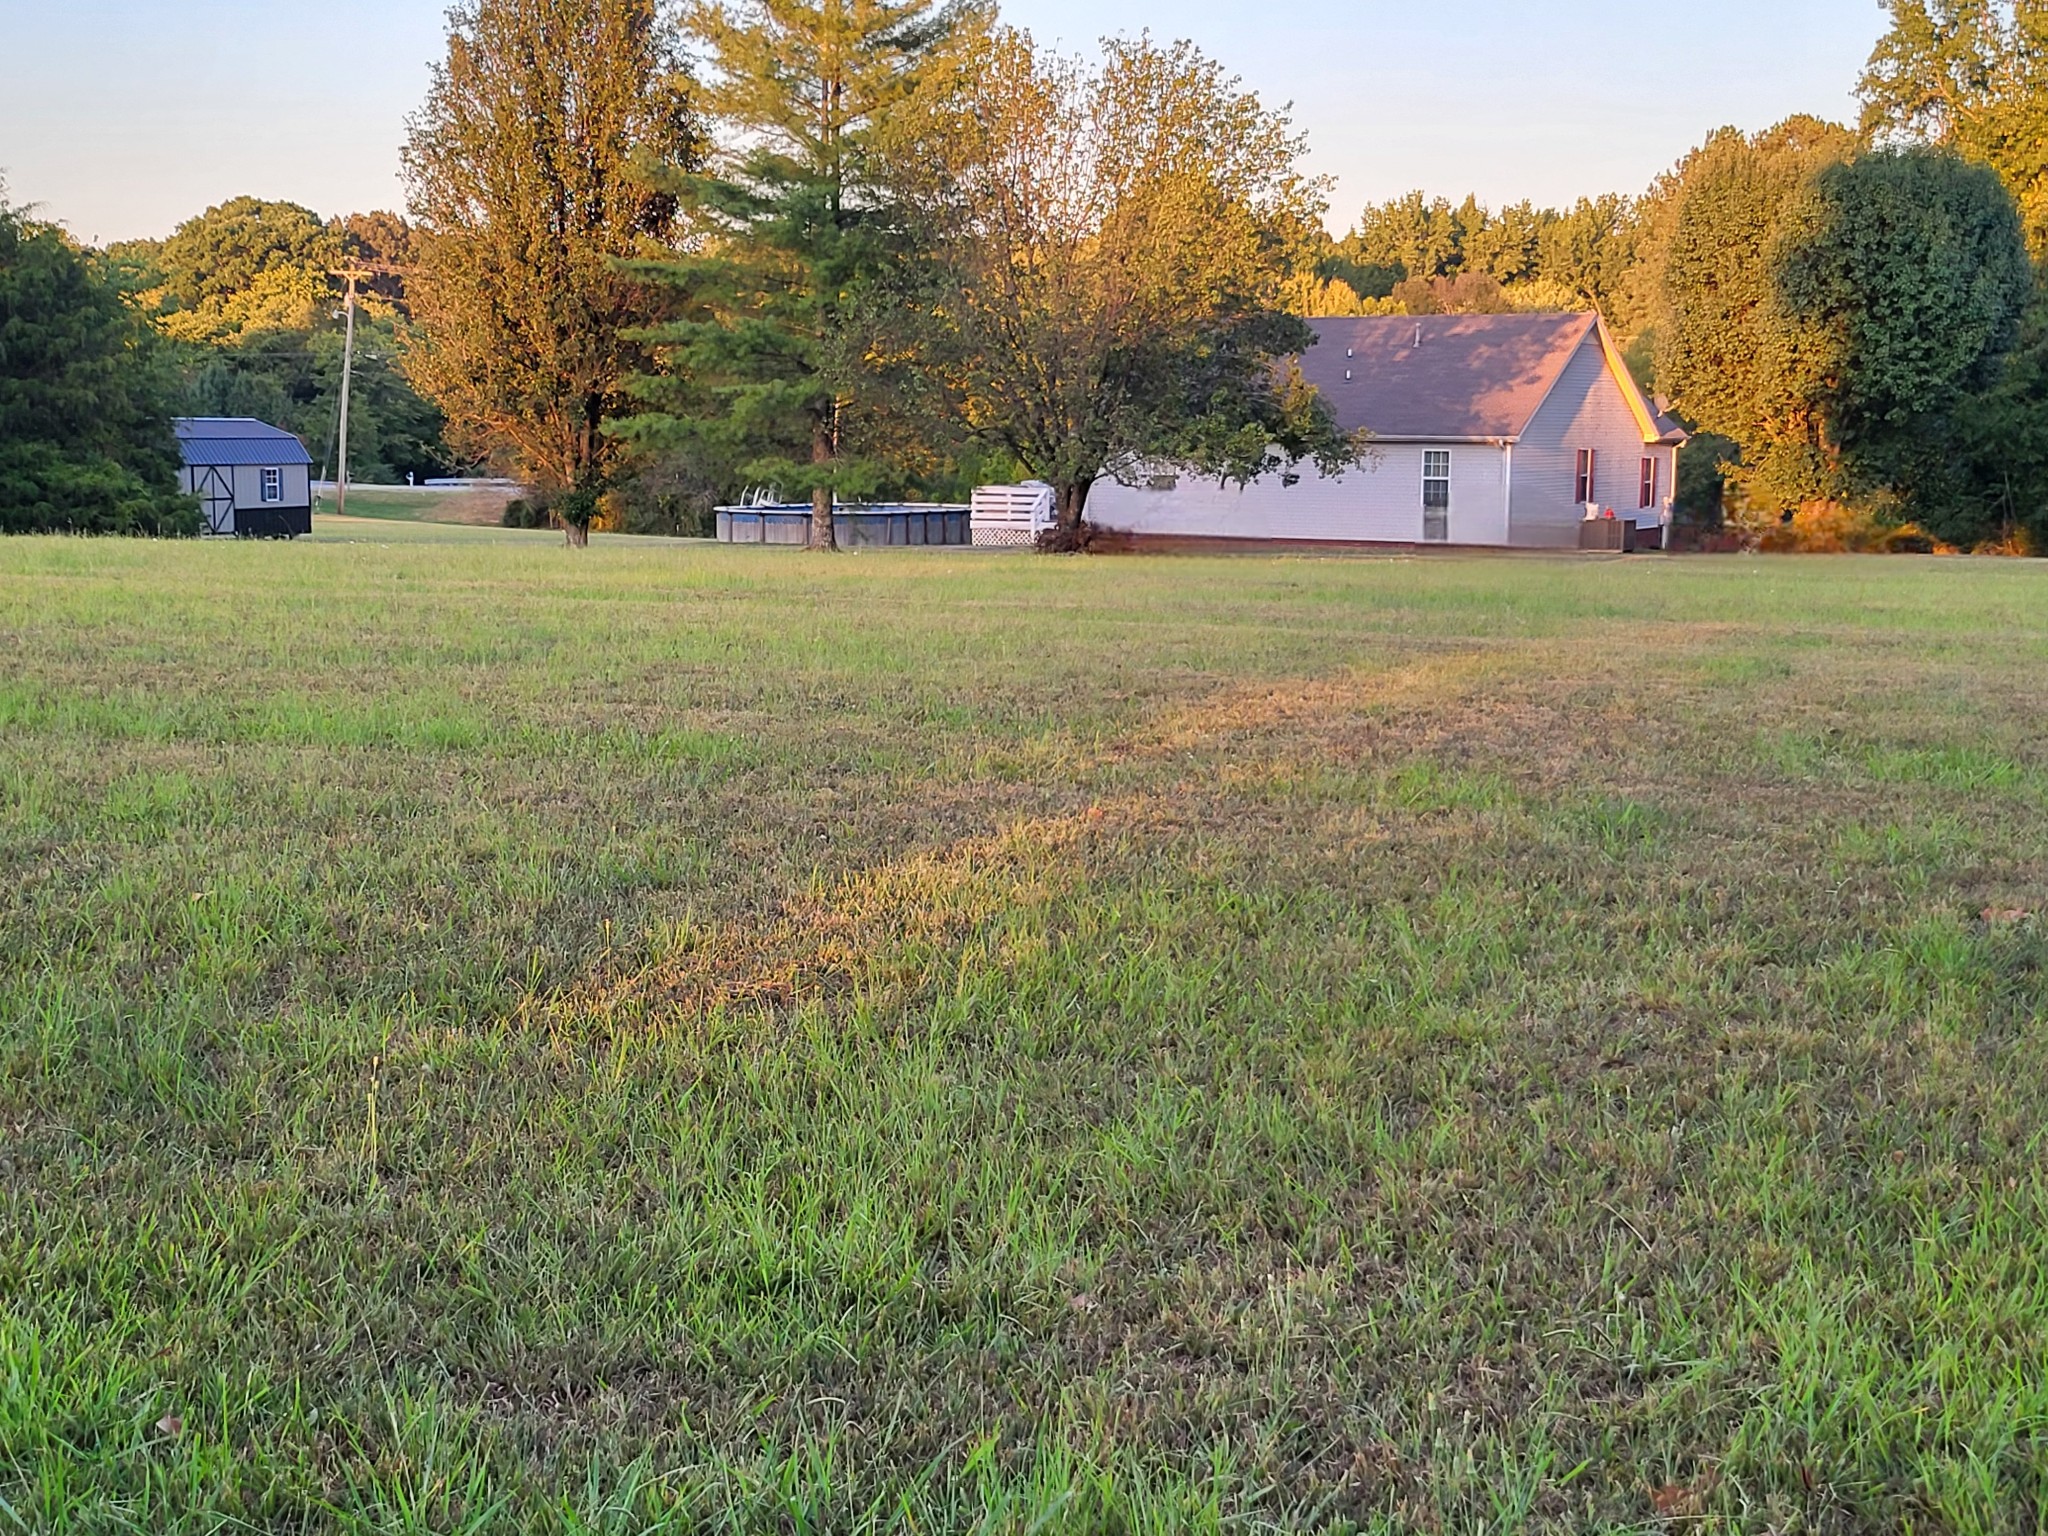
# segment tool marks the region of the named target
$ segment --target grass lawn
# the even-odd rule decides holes
[[[391,540],[328,523],[299,544],[0,542],[0,1458],[0,1531],[1135,1532],[1259,1529],[2038,1533],[2048,1519],[2048,887],[2048,567],[2020,562],[1716,559],[1057,560],[921,550],[852,555],[452,532]]]
[[[352,484],[347,492],[348,517],[474,526],[501,526],[508,496],[489,489],[434,489]],[[334,513],[336,498],[332,487],[317,491],[314,510],[322,520]]]

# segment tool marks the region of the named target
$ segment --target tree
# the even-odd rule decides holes
[[[2021,342],[1995,386],[1962,401],[1956,410],[1948,462],[1939,466],[1934,485],[1918,487],[1913,519],[1931,536],[1965,548],[1994,545],[2048,555],[2048,303],[2037,293]]]
[[[1815,408],[1850,491],[1889,490],[1909,497],[1928,482],[1928,466],[1946,457],[1956,410],[1996,382],[2032,293],[2032,273],[2016,208],[1996,174],[1946,151],[1906,149],[1880,151],[1819,169],[1793,202],[1771,253],[1779,307],[1795,339],[1789,352],[1796,369],[1786,383]]]
[[[1970,504],[1987,501],[1984,428],[1996,426],[2021,438],[2035,435],[2015,410],[2029,399],[2025,387],[1986,399],[2000,381],[2034,287],[2017,210],[1995,172],[1942,150],[1910,149],[1878,152],[1819,170],[1789,210],[1771,255],[1780,308],[1792,337],[1785,387],[1811,404],[1822,428],[1813,480],[1837,498],[1888,496],[1900,515],[1932,528],[1954,526]]]
[[[1616,315],[1628,276],[1636,261],[1641,228],[1636,203],[1630,198],[1609,194],[1581,200],[1565,213],[1547,213],[1540,219],[1538,260],[1533,279],[1553,284],[1572,297],[1578,306],[1595,308],[1605,315]]]
[[[341,289],[333,271],[343,263],[372,262],[389,268],[405,260],[410,232],[404,220],[391,213],[356,214],[326,222],[297,204],[238,197],[184,222],[167,240],[127,242],[109,253],[167,341],[160,355],[176,381],[173,399],[178,415],[252,415],[296,433],[331,471],[343,364]],[[441,417],[408,383],[400,366],[400,333],[404,319],[402,278],[379,271],[366,285],[359,313],[351,414],[351,474],[360,479],[389,482],[440,471],[448,461]]]
[[[1100,69],[1037,50],[1027,33],[1000,29],[952,77],[930,85],[894,156],[927,247],[923,261],[904,263],[892,358],[929,403],[1054,486],[1064,537],[1078,539],[1091,485],[1149,459],[1244,481],[1273,467],[1272,449],[1337,470],[1359,454],[1286,360],[1312,344],[1313,332],[1282,310],[1289,252],[1305,251],[1321,211],[1319,188],[1298,170],[1302,146],[1284,115],[1269,111],[1187,43],[1158,47],[1148,39],[1107,43]]]
[[[179,457],[158,372],[151,357],[151,334],[106,263],[76,248],[58,230],[0,202],[0,531],[195,535],[201,526],[197,504],[178,490]]]
[[[1878,43],[1860,82],[1864,130],[1875,138],[1939,145],[1991,166],[2003,178],[2019,206],[2034,258],[2048,261],[2048,0],[1890,0],[1892,25]]]
[[[878,144],[927,65],[953,36],[963,12],[930,0],[747,0],[741,5],[699,4],[691,19],[715,69],[706,104],[728,139],[710,174],[673,176],[666,184],[687,201],[695,247],[678,259],[641,268],[677,296],[677,317],[648,334],[665,368],[635,386],[648,410],[620,430],[645,451],[689,456],[810,501],[812,548],[832,549],[834,502],[872,494],[890,471],[871,451],[877,418],[867,375],[862,292],[888,259],[893,223]]]
[[[409,120],[404,165],[416,226],[417,261],[406,284],[418,338],[407,363],[412,378],[445,412],[457,447],[525,475],[547,496],[572,545],[582,543],[618,468],[620,445],[604,429],[627,406],[626,382],[648,364],[636,330],[654,317],[647,291],[620,263],[660,252],[677,233],[677,201],[647,180],[653,162],[694,164],[702,144],[688,77],[657,0],[460,0],[451,11],[447,57],[435,69],[427,103]]]
[[[1670,189],[1669,240],[1653,260],[1662,281],[1658,373],[1681,409],[1702,428],[1742,445],[1732,473],[1755,504],[1780,510],[1814,502],[1893,498],[1907,515],[1947,494],[1957,413],[1995,382],[2031,292],[2031,276],[2016,211],[1994,174],[1943,151],[1916,149],[1858,153],[1846,129],[1796,119],[1752,140],[1726,129],[1687,161]]]
[[[408,314],[404,276],[417,262],[417,246],[412,227],[404,217],[386,210],[348,215],[329,221],[328,229],[340,245],[343,264],[359,271],[359,295],[372,300],[381,300],[397,312]]]
[[[1714,134],[1653,191],[1642,275],[1654,284],[1644,317],[1656,335],[1656,373],[1661,384],[1698,428],[1744,446],[1743,484],[1780,505],[1794,504],[1823,491],[1813,474],[1825,439],[1820,406],[1793,386],[1795,334],[1781,309],[1770,256],[1788,208],[1813,170],[1854,153],[1857,139],[1849,130],[1811,118],[1794,118],[1751,138],[1729,128]]]
[[[334,291],[329,273],[342,257],[341,239],[310,210],[295,204],[241,196],[182,223],[169,238],[154,247],[135,241],[117,251],[158,281],[144,296],[165,334],[177,340],[216,345],[271,332],[307,332],[315,328]]]
[[[1613,316],[1636,257],[1639,229],[1635,201],[1614,194],[1583,200],[1564,212],[1523,201],[1494,213],[1470,195],[1459,205],[1418,192],[1365,210],[1358,226],[1336,248],[1345,265],[1328,274],[1345,278],[1362,294],[1393,295],[1412,313],[1529,309],[1594,308]]]
[[[1556,213],[1525,200],[1502,208],[1497,215],[1481,212],[1481,216],[1465,234],[1460,265],[1467,270],[1479,272],[1505,285],[1529,282],[1544,276],[1544,233],[1557,219]]]
[[[1387,285],[1407,279],[1427,279],[1453,275],[1464,266],[1468,224],[1484,223],[1485,213],[1471,197],[1461,211],[1443,198],[1432,199],[1419,189],[1400,198],[1366,208],[1353,232],[1341,244],[1342,253],[1363,272],[1384,274]]]
[[[1705,433],[1694,433],[1678,458],[1673,510],[1675,523],[1703,533],[1719,533],[1724,525],[1730,467],[1740,463],[1740,446],[1729,439]]]

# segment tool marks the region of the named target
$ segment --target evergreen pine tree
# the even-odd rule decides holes
[[[873,149],[891,114],[915,88],[922,65],[957,32],[963,8],[933,0],[743,0],[739,5],[700,4],[690,19],[714,70],[702,102],[727,139],[706,174],[671,173],[665,184],[684,201],[696,237],[685,255],[636,269],[675,292],[678,317],[647,334],[665,369],[635,383],[647,410],[619,428],[644,449],[683,454],[747,480],[809,497],[812,547],[832,548],[834,499],[870,495],[886,476],[884,466],[861,452],[863,346],[856,321],[863,283],[890,251],[890,218]]]

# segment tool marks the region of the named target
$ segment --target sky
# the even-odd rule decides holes
[[[1290,102],[1312,145],[1311,169],[1335,180],[1329,223],[1340,234],[1366,204],[1419,188],[1457,200],[1470,191],[1492,206],[1525,198],[1555,205],[1607,191],[1636,192],[1718,125],[1760,129],[1796,111],[1854,118],[1853,83],[1886,21],[1878,0],[1699,0],[1682,10],[1619,0],[1004,0],[1004,18],[1068,49],[1087,49],[1104,33],[1189,37],[1274,105]],[[9,202],[33,204],[89,243],[163,234],[204,207],[244,193],[301,202],[324,214],[402,206],[397,150],[442,44],[442,0],[0,0],[0,166]]]

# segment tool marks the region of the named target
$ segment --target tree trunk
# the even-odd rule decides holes
[[[807,547],[830,552],[836,549],[833,492],[828,488],[820,487],[813,490],[811,501],[811,522]]]
[[[811,497],[812,515],[808,547],[818,550],[831,551],[836,549],[834,518],[834,493],[828,485],[813,488]],[[830,464],[834,456],[833,435],[829,419],[821,417],[814,424],[812,452],[812,463],[822,466]]]
[[[1087,481],[1055,484],[1055,525],[1039,535],[1037,546],[1042,553],[1075,553],[1085,549],[1084,511],[1093,479]]]
[[[1058,486],[1056,490],[1056,507],[1060,527],[1070,533],[1077,533],[1082,523],[1086,504],[1092,485],[1092,480]]]

